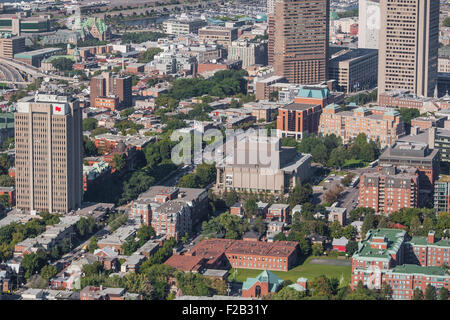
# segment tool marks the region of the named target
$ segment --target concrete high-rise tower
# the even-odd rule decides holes
[[[432,97],[437,79],[437,66],[439,39],[439,0],[380,0],[380,25],[379,48],[378,94],[394,90],[407,90],[419,96]]]
[[[271,44],[270,35],[273,34],[273,61],[274,71],[276,75],[285,77],[290,83],[311,84],[316,84],[326,80],[327,70],[329,31],[329,0],[275,0],[274,7],[273,32],[269,31],[269,45]],[[270,51],[269,49],[269,63],[270,61]],[[271,24],[269,20],[269,29]]]
[[[35,97],[26,97],[18,101],[15,117],[16,183],[16,200],[17,208],[29,211],[44,211],[66,213],[79,207],[82,201],[82,119],[79,101],[70,96],[36,93]]]
[[[378,49],[379,45],[380,18],[380,7],[379,0],[359,0],[359,12],[358,35],[358,48]]]

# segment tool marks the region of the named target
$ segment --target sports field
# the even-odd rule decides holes
[[[272,271],[284,280],[290,280],[295,283],[300,276],[311,280],[320,275],[325,275],[330,278],[334,277],[339,280],[343,279],[344,284],[350,283],[351,273],[351,265],[341,265],[350,260],[344,260],[327,257],[308,257],[303,263],[286,272],[278,271]],[[261,270],[245,269],[231,269],[229,273],[229,279],[230,281],[234,279],[238,282],[244,282],[249,277],[254,277],[263,271]]]

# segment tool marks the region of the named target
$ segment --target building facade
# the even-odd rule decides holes
[[[377,212],[382,212],[387,215],[393,212],[399,211],[402,208],[414,208],[418,207],[419,193],[419,176],[416,168],[405,168],[398,169],[393,166],[384,166],[380,172],[362,174],[360,178],[359,199],[359,207],[368,207],[372,208]]]
[[[192,33],[197,35],[199,28],[206,26],[207,22],[203,20],[199,19],[170,19],[163,22],[164,33],[169,34],[177,35],[188,34]]]
[[[337,81],[336,89],[343,92],[348,93],[364,90],[371,89],[377,86],[378,58],[378,50],[372,49],[348,49],[337,53],[331,57],[328,69],[328,79],[332,79]]]
[[[347,143],[355,139],[360,133],[364,133],[368,139],[375,142],[379,142],[382,147],[392,145],[399,137],[405,133],[404,129],[404,125],[399,112],[392,109],[386,109],[380,110],[372,108],[359,107],[344,111],[338,104],[330,104],[324,108],[320,117],[318,132],[323,135],[328,135],[332,134],[342,138],[343,142]]]
[[[108,73],[104,73],[100,76],[92,78],[90,84],[90,102],[92,107],[105,107],[105,99],[96,100],[96,98],[104,98],[117,97],[119,104],[121,108],[126,108],[131,107],[132,103],[132,81],[130,76],[123,76],[111,75]],[[112,103],[109,100],[107,104],[108,106]],[[97,106],[96,102],[100,105]]]
[[[218,26],[206,26],[198,30],[199,40],[202,42],[210,43],[214,43],[222,45],[226,47],[231,45],[232,41],[236,40],[238,37],[238,28],[229,28]]]
[[[359,12],[358,19],[359,17],[358,30],[358,48],[378,49],[379,45],[378,40],[379,40],[380,20],[380,5],[379,0],[360,0],[358,6]]]
[[[274,71],[276,75],[285,77],[289,83],[304,84],[316,84],[326,80],[327,74],[328,51],[329,29],[329,0],[315,0],[311,1],[301,0],[275,0],[274,5],[274,14],[273,31],[269,31],[269,35],[273,34],[273,63]]]
[[[383,165],[406,166],[414,167],[418,169],[421,189],[432,193],[434,189],[434,181],[438,179],[440,170],[440,162],[439,149],[430,149],[427,143],[397,141],[394,145],[387,148],[381,155],[379,159],[379,168],[381,169]]]
[[[258,64],[263,65],[267,65],[267,42],[252,42],[245,40],[233,41],[231,46],[228,47],[228,59],[233,60],[242,60],[242,68],[246,68],[252,65]]]
[[[428,284],[438,289],[443,287],[449,290],[450,286],[450,276],[446,270],[441,267],[444,263],[448,265],[449,261],[450,240],[444,240],[436,241],[433,230],[425,237],[413,237],[409,242],[405,231],[400,229],[374,229],[368,231],[364,240],[360,242],[358,249],[352,257],[352,270],[351,287],[355,288],[360,280],[365,285],[378,290],[383,282],[388,284],[393,292],[392,297],[396,300],[412,299],[416,288],[421,289],[424,293]]]
[[[283,194],[293,188],[298,184],[309,179],[311,172],[311,155],[298,153],[295,148],[283,147],[279,147],[279,138],[276,142],[270,141],[265,144],[264,142],[242,141],[237,141],[236,145],[231,147],[233,151],[227,156],[224,161],[216,165],[217,171],[216,189],[220,191],[227,191],[231,190],[242,191],[282,193]]]
[[[42,211],[66,213],[79,207],[82,200],[82,139],[81,110],[79,106],[79,101],[69,96],[61,96],[49,94],[37,94],[33,97],[27,97],[19,100],[15,117],[15,131],[17,208],[29,211]]]
[[[432,97],[436,86],[438,57],[439,38],[439,0],[420,1],[416,0],[380,0],[380,14],[381,20],[380,27],[378,77],[378,93],[400,89],[405,89],[417,95],[428,97]]]
[[[277,137],[295,137],[296,139],[300,139],[309,134],[317,133],[320,117],[322,110],[321,105],[307,104],[292,103],[278,109],[277,126]]]

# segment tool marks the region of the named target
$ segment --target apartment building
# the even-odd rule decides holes
[[[317,104],[310,104],[292,103],[278,108],[277,127],[277,137],[293,137],[297,139],[301,139],[309,134],[317,133],[320,119],[320,115],[322,112],[321,106]]]
[[[202,222],[207,217],[208,209],[207,193],[205,189],[185,188],[154,186],[139,196],[139,198],[132,202],[131,209],[131,216],[136,217],[140,217],[142,222],[147,225],[151,225],[154,228],[157,235],[165,235],[169,238],[174,238],[178,240],[187,233],[191,233],[192,227]]]
[[[405,134],[404,125],[399,112],[393,109],[381,109],[361,107],[354,108],[347,110],[343,110],[338,104],[330,104],[324,108],[320,117],[318,132],[323,135],[335,134],[336,136],[341,137],[344,143],[348,143],[357,137],[361,133],[366,134],[367,138],[372,141],[379,142],[382,147],[388,146],[395,142],[400,136]]]
[[[25,37],[17,36],[12,37],[10,36],[4,36],[0,38],[0,57],[4,58],[13,59],[15,54],[20,53],[25,51]]]
[[[255,79],[255,95],[257,100],[269,100],[272,92],[276,92],[277,90],[272,89],[272,85],[274,84],[281,83],[285,83],[287,82],[286,78],[281,76],[272,75],[261,79]]]
[[[328,73],[328,79],[333,79],[337,81],[336,89],[345,93],[358,92],[356,91],[371,89],[377,86],[378,58],[378,50],[374,49],[349,49],[340,51],[332,56],[329,62]]]
[[[409,260],[419,264],[422,266],[437,266],[450,265],[450,240],[447,238],[438,240],[435,235],[435,231],[430,231],[427,236],[415,236],[406,244],[409,245]]]
[[[393,299],[398,300],[413,299],[414,289],[418,288],[424,291],[429,284],[437,289],[443,287],[450,289],[450,276],[447,270],[441,267],[444,263],[448,264],[450,245],[450,241],[443,239],[436,241],[433,230],[425,237],[414,237],[409,241],[405,231],[400,229],[379,229],[368,230],[364,240],[360,242],[358,249],[352,257],[352,270],[351,287],[355,288],[360,280],[367,286],[378,289],[384,281],[393,289]]]
[[[163,22],[163,27],[164,33],[169,34],[175,35],[190,34],[197,34],[199,29],[207,25],[207,21],[200,19],[168,19]]]
[[[16,186],[16,194],[17,208],[29,211],[42,211],[66,213],[81,206],[83,190],[82,177],[82,137],[81,112],[78,100],[70,96],[37,93],[34,97],[26,97],[18,101],[15,116]]]
[[[108,105],[111,106],[111,101],[106,98],[117,97],[120,108],[127,108],[132,106],[132,81],[130,76],[126,76],[112,75],[108,72],[104,72],[101,76],[95,77],[92,78],[90,84],[90,101],[91,107],[104,107]],[[96,100],[96,98],[105,98],[101,99]],[[97,106],[96,102],[99,103]],[[105,101],[108,100],[108,103]]]
[[[403,208],[414,208],[418,207],[419,193],[419,175],[417,169],[410,167],[401,167],[397,168],[393,166],[384,166],[380,172],[362,174],[360,178],[359,191],[359,207],[368,207],[372,208],[377,212],[382,212],[387,215]]]
[[[427,143],[417,142],[398,141],[393,145],[387,148],[381,155],[379,159],[379,165],[380,171],[383,165],[393,165],[398,167],[403,166],[409,166],[417,168],[419,175],[419,184],[421,189],[431,192],[434,190],[434,181],[438,179],[440,170],[440,162],[439,149],[430,149]]]
[[[434,189],[434,207],[437,212],[449,212],[450,210],[450,176],[446,175],[441,175],[437,181],[435,182]]]
[[[311,1],[301,0],[274,0],[274,7],[273,22],[268,25],[273,27],[273,31],[269,31],[269,38],[273,35],[273,40],[269,39],[273,44],[273,63],[275,75],[286,77],[289,83],[304,84],[316,84],[326,80],[327,75],[329,28],[329,0],[315,0]]]
[[[450,57],[439,57],[438,60],[438,72],[441,73],[450,73]]]
[[[226,47],[230,46],[234,40],[238,38],[238,28],[228,28],[220,26],[206,26],[199,29],[198,32],[199,37],[199,41],[209,43],[214,43],[222,45]]]
[[[262,65],[267,65],[267,42],[265,41],[256,42],[243,39],[244,40],[233,41],[232,44],[228,48],[228,59],[233,60],[242,60],[242,68],[246,68],[253,65],[257,64]]]
[[[432,97],[436,86],[438,61],[439,35],[439,0],[422,1],[416,0],[380,0],[380,25],[378,79],[378,94],[398,89],[403,89],[420,96]]]

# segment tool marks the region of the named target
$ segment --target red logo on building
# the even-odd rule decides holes
[[[55,111],[57,111],[61,112],[61,110],[62,112],[61,107],[55,107]]]

